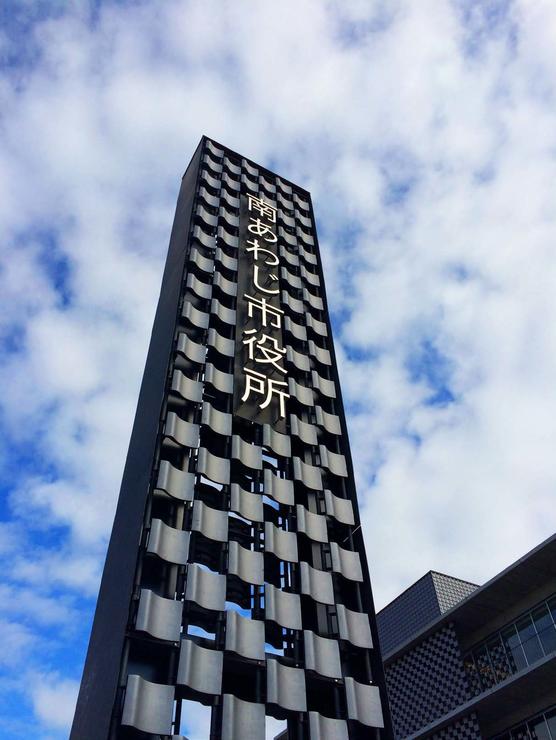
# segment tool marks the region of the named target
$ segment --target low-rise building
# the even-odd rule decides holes
[[[556,535],[544,542],[481,587],[431,570],[377,614],[379,633],[396,738],[443,740],[556,740]]]

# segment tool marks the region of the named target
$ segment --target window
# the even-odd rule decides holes
[[[545,714],[547,723],[552,740],[556,740],[556,709]]]
[[[515,626],[513,625],[502,633],[502,637],[511,666],[512,673],[519,671],[526,667],[527,663]]]
[[[530,740],[530,735],[526,725],[521,725],[516,728],[511,732],[511,736],[512,740]]]
[[[488,650],[486,646],[484,646],[475,652],[475,658],[483,690],[486,690],[490,688],[496,683],[490,662]]]
[[[506,653],[502,641],[501,636],[498,635],[487,643],[487,647],[497,683],[503,681],[512,673]]]
[[[544,717],[536,719],[529,723],[530,735],[533,740],[551,740],[550,732],[546,721]]]
[[[482,688],[480,682],[479,675],[472,654],[467,654],[464,659],[464,669],[467,676],[470,691],[472,696],[475,696],[482,692]]]
[[[528,664],[531,664],[543,657],[543,651],[532,620],[531,615],[527,615],[516,624],[521,642]]]
[[[556,709],[552,708],[519,725],[507,730],[491,740],[556,740]]]
[[[545,604],[534,611],[532,615],[536,630],[545,654],[548,654],[556,650],[556,628],[547,605]]]
[[[493,635],[486,641],[478,645],[464,657],[464,667],[472,697],[479,694],[540,660],[544,657],[556,651],[556,597],[553,596],[539,605],[499,632]],[[556,732],[551,740],[556,740]]]

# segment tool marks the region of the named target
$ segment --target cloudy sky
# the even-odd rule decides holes
[[[0,535],[0,722],[3,737],[57,740],[67,737],[151,328],[180,178],[203,133],[311,190],[319,228],[376,603],[379,608],[430,568],[481,583],[554,532],[556,405],[556,170],[556,6],[552,0],[406,0],[180,1],[74,3],[52,0],[7,0],[0,12],[0,218],[2,261],[0,280],[2,487]]]

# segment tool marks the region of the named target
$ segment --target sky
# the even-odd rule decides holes
[[[0,439],[0,724],[3,738],[60,740],[68,735],[144,364],[180,180],[200,137],[205,134],[310,190],[316,215],[376,606],[380,608],[430,568],[481,584],[555,531],[556,438],[556,198],[556,6],[552,0],[351,0],[84,2],[6,0],[0,10]],[[201,716],[188,729],[191,739],[203,738]]]

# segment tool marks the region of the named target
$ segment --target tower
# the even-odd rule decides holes
[[[141,390],[71,735],[72,740],[117,740],[127,738],[179,736],[187,725],[187,708],[195,701],[211,707],[210,737],[231,740],[264,738],[266,715],[287,722],[287,739],[392,738],[373,606],[310,193],[203,136],[183,178]]]

